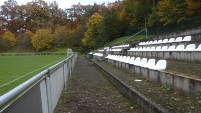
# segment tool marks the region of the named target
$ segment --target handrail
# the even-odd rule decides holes
[[[125,39],[122,43],[131,38],[132,37],[137,35],[147,29],[142,29],[142,30],[129,37]]]
[[[41,78],[49,73],[49,72],[63,64],[64,62],[69,60],[70,58],[74,56],[74,54],[72,55],[66,59],[52,66],[47,69],[46,69],[30,79],[23,83],[18,86],[10,91],[6,93],[0,97],[0,108],[4,106],[13,99],[24,91],[28,88],[33,84],[35,83]]]
[[[124,42],[132,37],[137,35],[145,30],[148,30],[146,29],[147,28],[143,29],[140,31],[129,37],[122,41],[122,44]],[[105,47],[109,44],[117,40],[119,40],[119,38],[118,38],[114,40],[110,42],[109,42],[103,46]],[[147,37],[147,36],[146,35],[146,37]]]

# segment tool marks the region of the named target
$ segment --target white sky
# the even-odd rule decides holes
[[[113,2],[117,0],[81,0],[83,1],[79,0],[46,0],[44,1],[49,2],[56,1],[59,5],[59,7],[63,9],[68,8],[69,8],[74,4],[78,4],[79,2],[83,5],[89,5],[87,4],[93,5],[95,1],[97,4],[107,3],[106,4],[109,2]],[[19,5],[23,4],[27,4],[25,3],[33,1],[34,0],[16,0]],[[7,0],[0,0],[0,6],[4,4],[4,1],[9,1]]]

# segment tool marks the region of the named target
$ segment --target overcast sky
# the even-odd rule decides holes
[[[117,0],[44,0],[47,2],[56,1],[59,5],[60,8],[64,9],[65,8],[69,8],[74,4],[78,4],[79,2],[83,5],[88,5],[89,4],[93,5],[95,1],[97,4],[106,3],[107,4],[109,2],[113,2]],[[33,1],[34,0],[16,0],[19,5],[23,4],[27,4],[25,3]],[[0,5],[3,5],[4,3],[4,1],[8,1],[7,0],[0,0]]]

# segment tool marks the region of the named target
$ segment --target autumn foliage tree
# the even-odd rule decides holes
[[[98,13],[96,13],[94,14],[90,17],[86,26],[87,31],[84,33],[84,38],[82,39],[83,45],[87,46],[87,47],[91,48],[96,44],[94,43],[99,43],[97,42],[96,41],[96,37],[97,39],[100,33],[99,30],[100,32],[100,28],[101,22],[103,17]]]
[[[30,31],[26,31],[23,35],[23,39],[22,40],[23,44],[27,47],[31,47],[31,38],[35,35]]]
[[[65,47],[66,44],[70,45],[69,44],[70,40],[69,42],[70,38],[70,37],[74,31],[72,28],[72,30],[65,26],[60,26],[56,28],[55,33],[55,37],[56,35],[54,43],[57,47]]]
[[[46,49],[50,49],[52,46],[53,41],[55,38],[56,37],[52,34],[51,30],[45,29],[39,29],[32,38],[31,42],[34,48],[38,51]]]
[[[6,31],[3,36],[2,41],[3,47],[8,48],[13,47],[16,43],[17,40],[16,39],[13,33],[9,31]]]

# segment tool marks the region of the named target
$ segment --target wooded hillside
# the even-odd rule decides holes
[[[23,46],[25,48],[30,47],[34,47],[38,51],[49,49],[53,47],[60,47],[64,48],[69,47],[74,48],[78,50],[83,51],[96,48],[101,47],[105,44],[113,40],[122,36],[129,35],[136,33],[145,28],[145,25],[148,30],[148,34],[153,35],[161,34],[169,32],[173,32],[185,29],[195,28],[201,26],[201,0],[124,0],[106,4],[105,3],[99,4],[94,3],[94,5],[83,5],[80,3],[72,5],[71,8],[65,9],[60,9],[56,1],[49,3],[42,0],[38,0],[38,2],[29,2],[25,5],[20,5],[14,0],[7,0],[0,8],[0,50],[8,49],[17,45]]]

